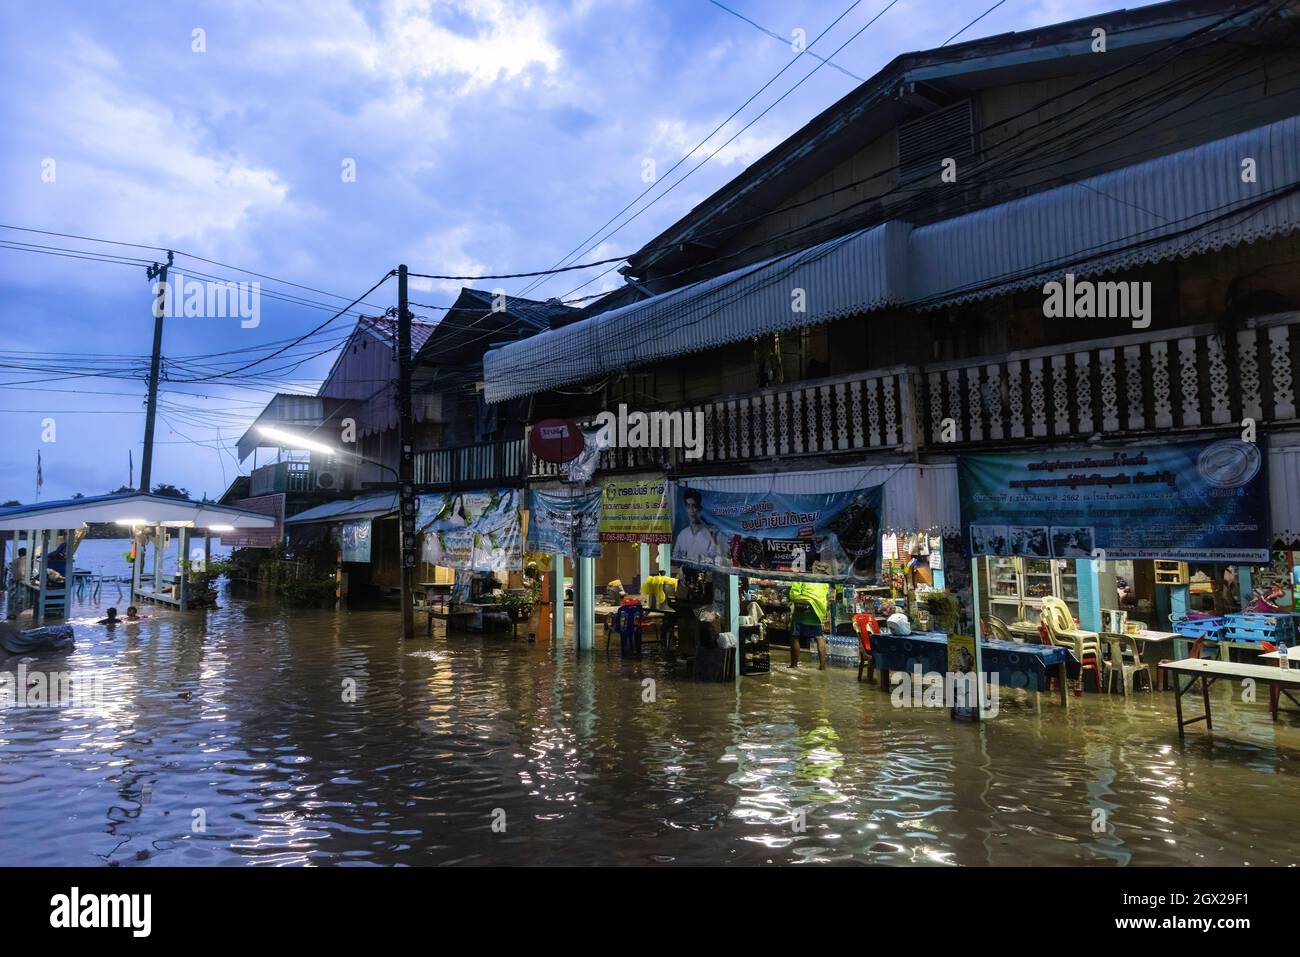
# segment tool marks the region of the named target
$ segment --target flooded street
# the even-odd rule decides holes
[[[1039,716],[1030,697],[1006,692],[1001,717],[982,727],[954,724],[944,711],[893,708],[889,697],[845,668],[777,670],[733,685],[695,683],[670,673],[653,652],[638,664],[602,653],[575,662],[572,650],[495,635],[401,642],[396,612],[293,611],[223,595],[221,610],[186,614],[146,608],[155,618],[109,632],[88,623],[93,607],[77,606],[78,647],[59,667],[102,676],[107,699],[103,710],[0,709],[0,863],[11,865],[583,864],[838,862],[893,864],[1290,864],[1300,856],[1300,803],[1295,800],[1300,751],[1300,718],[1288,711],[1273,725],[1263,704],[1231,703],[1228,682],[1216,684],[1216,744],[1197,726],[1179,748],[1170,694],[1073,698],[1068,714],[1046,695]],[[355,702],[344,701],[347,679],[355,680]],[[644,701],[647,678],[654,679],[655,701]]]

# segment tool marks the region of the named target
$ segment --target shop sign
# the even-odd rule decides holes
[[[520,515],[520,491],[515,489],[497,489],[492,491],[420,495],[416,525],[424,534],[424,560],[434,565],[472,571],[521,571],[523,554]]]
[[[1234,439],[1134,446],[1115,451],[1096,448],[1076,451],[1053,450],[1031,454],[958,456],[958,470],[962,520],[972,555],[1017,555],[1032,558],[1160,559],[1231,563],[1260,563],[1268,561],[1267,447],[1263,436],[1257,443]]]
[[[669,484],[665,479],[642,482],[608,482],[603,485],[599,527],[599,539],[604,542],[626,542],[664,544],[672,542],[672,513]]]
[[[876,580],[878,572],[883,486],[833,493],[715,492],[677,485],[672,561],[702,569],[761,578],[862,583]]]
[[[578,495],[532,491],[530,501],[527,546],[527,551],[566,555],[570,557],[600,557],[602,550],[599,528],[601,519],[601,492],[595,491]]]

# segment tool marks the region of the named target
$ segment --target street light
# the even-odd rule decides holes
[[[401,548],[402,552],[401,571],[401,587],[403,618],[403,634],[406,639],[413,639],[413,570],[416,560],[414,541],[417,503],[412,482],[404,482],[399,472],[383,463],[366,458],[357,453],[341,449],[283,430],[268,426],[257,426],[261,434],[280,443],[310,450],[333,456],[348,455],[360,461],[377,466],[392,474],[397,481],[400,508]],[[409,454],[409,448],[404,450],[404,454]]]
[[[357,453],[332,446],[292,432],[268,426],[260,425],[257,430],[264,436],[283,444],[289,444],[296,448],[301,448],[333,456],[351,456],[359,461],[379,467],[390,473],[400,482],[400,476],[398,472],[385,464],[365,457]]]

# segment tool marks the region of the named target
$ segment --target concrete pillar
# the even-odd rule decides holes
[[[638,545],[639,554],[640,594],[645,595],[646,593],[645,581],[651,575],[650,546],[646,543],[642,543]]]
[[[659,544],[657,551],[659,568],[662,574],[669,575],[671,571],[671,544]]]
[[[552,590],[552,638],[555,648],[562,648],[565,631],[565,589],[564,585],[565,571],[565,558],[563,554],[556,553],[553,557],[551,580]]]
[[[975,556],[970,559],[971,565],[972,600],[972,611],[974,631],[977,641],[982,641],[986,638],[982,635],[981,617],[981,603],[979,569],[979,564],[983,560],[981,556]]]
[[[740,602],[739,593],[739,577],[733,574],[728,576],[728,620],[726,630],[735,634],[737,640],[734,657],[734,676],[736,681],[740,680],[741,653],[741,645],[739,633]]]
[[[1101,632],[1102,628],[1100,589],[1098,574],[1098,563],[1091,559],[1076,559],[1075,564],[1079,600],[1079,620],[1080,628],[1087,631]]]
[[[39,535],[40,559],[38,570],[38,593],[34,624],[38,627],[45,625],[48,584],[48,559],[50,548],[51,533],[47,530],[40,530]]]
[[[579,651],[590,651],[594,648],[595,634],[595,581],[596,575],[595,558],[580,556],[577,560],[579,572],[577,589],[581,596],[581,615],[575,619],[575,631],[577,635],[577,646]]]
[[[1236,567],[1238,581],[1239,608],[1244,608],[1248,606],[1253,598],[1253,586],[1250,567],[1242,565]]]

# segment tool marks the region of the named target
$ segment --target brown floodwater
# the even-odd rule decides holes
[[[80,622],[78,649],[65,658],[27,664],[102,678],[103,697],[96,708],[0,709],[0,865],[284,865],[864,863],[889,864],[1290,865],[1300,857],[1300,714],[1269,720],[1264,704],[1242,704],[1227,681],[1214,686],[1215,736],[1194,725],[1184,747],[1177,742],[1171,694],[1073,697],[1068,711],[1047,695],[1038,714],[1030,696],[1004,691],[1001,716],[980,726],[953,723],[943,710],[900,708],[848,668],[788,670],[774,653],[775,673],[733,685],[695,683],[669,669],[652,651],[639,663],[496,635],[401,642],[395,611],[288,611],[266,601],[224,599],[221,610],[183,614],[146,609],[157,617],[112,632]],[[81,605],[73,613],[84,623],[96,610]]]

